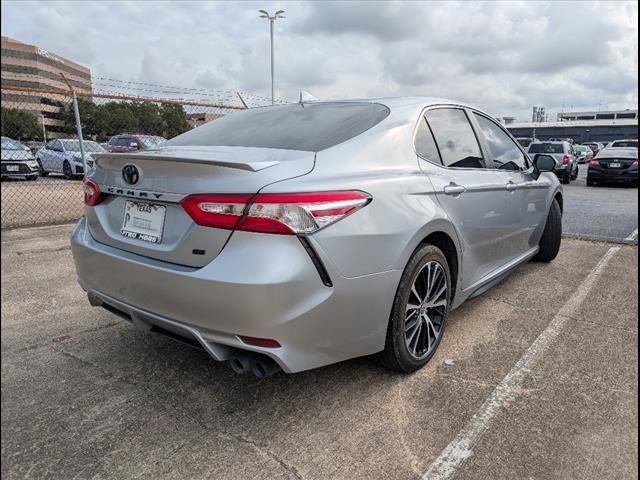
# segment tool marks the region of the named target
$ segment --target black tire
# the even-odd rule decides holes
[[[564,184],[570,184],[571,180],[571,175],[569,172],[561,177],[561,183]]]
[[[446,257],[440,249],[432,245],[426,244],[419,247],[413,254],[403,272],[396,294],[387,330],[385,348],[379,355],[380,362],[386,367],[402,373],[411,373],[423,367],[433,356],[443,336],[451,303],[451,296],[452,288],[450,270]],[[424,358],[417,359],[409,351],[405,334],[405,322],[406,310],[414,281],[423,268],[430,262],[435,262],[439,264],[444,272],[447,287],[446,294],[446,303],[442,317],[440,329],[433,345]]]
[[[586,183],[586,185],[592,187],[590,186],[595,186],[595,181],[593,179],[587,178]]]
[[[71,167],[68,161],[66,159],[63,164],[63,175],[65,179],[73,179],[74,177]]]
[[[36,159],[39,167],[40,172],[40,176],[45,177],[49,175],[49,172],[44,170],[40,158],[38,158]]]
[[[576,165],[575,172],[572,176],[572,180],[576,180],[578,178],[579,174],[579,169],[578,165]]]
[[[543,234],[539,244],[539,251],[533,260],[539,262],[550,262],[556,258],[560,249],[562,237],[562,212],[556,199],[554,199],[548,214]]]

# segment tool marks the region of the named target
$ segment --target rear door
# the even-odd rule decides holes
[[[532,165],[524,152],[520,147],[503,128],[490,118],[478,112],[474,112],[471,117],[489,158],[504,188],[502,192],[502,201],[505,206],[505,218],[509,225],[501,247],[506,258],[514,259],[535,247],[538,243],[547,213],[547,207],[548,189],[552,186],[544,176],[535,179]]]
[[[176,146],[153,151],[113,154],[95,154],[96,169],[91,178],[107,196],[99,205],[85,209],[91,235],[99,242],[121,249],[167,262],[194,267],[204,266],[216,257],[228,240],[232,231],[197,225],[181,206],[180,201],[188,195],[202,193],[225,194],[253,194],[268,184],[309,173],[313,169],[315,156],[314,152],[240,147],[184,147]],[[140,222],[150,222],[154,236],[159,228],[159,242],[128,237],[131,215],[137,214],[139,208],[149,210],[149,216],[142,212]],[[124,175],[123,169],[127,166],[135,166],[138,178]],[[126,214],[130,215],[125,225]]]
[[[438,107],[425,111],[426,124],[420,126],[426,134],[433,134],[438,158],[426,158],[440,168],[427,168],[428,175],[440,204],[447,213],[456,229],[463,248],[463,264],[461,269],[462,287],[467,288],[477,283],[505,262],[505,253],[502,247],[505,237],[511,233],[511,221],[507,207],[502,200],[504,184],[496,172],[488,168],[480,146],[464,109],[449,107]]]

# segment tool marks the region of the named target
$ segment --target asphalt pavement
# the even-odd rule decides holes
[[[638,188],[634,186],[618,186],[614,185],[587,187],[586,182],[587,164],[579,165],[580,169],[579,179],[564,187],[565,197],[565,214],[563,218],[563,233],[580,238],[600,241],[638,243]]]
[[[419,479],[573,479],[637,479],[638,333],[637,246],[565,239],[559,256],[552,264],[525,264],[500,285],[452,312],[441,346],[427,367],[412,375],[400,375],[381,368],[368,357],[293,375],[280,373],[263,380],[235,374],[225,365],[212,361],[206,354],[170,340],[135,331],[132,325],[99,308],[90,307],[76,280],[68,242],[70,225],[2,231],[2,478],[109,479]]]

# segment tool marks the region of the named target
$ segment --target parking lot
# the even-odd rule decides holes
[[[342,478],[506,478],[637,478],[637,188],[585,188],[584,177],[566,188],[565,237],[559,258],[549,265],[528,263],[501,284],[452,313],[442,344],[427,367],[412,375],[392,374],[367,357],[295,375],[278,374],[263,380],[237,375],[198,350],[133,330],[132,325],[88,304],[76,280],[68,243],[70,225],[2,231],[2,478],[282,478],[305,479]]]

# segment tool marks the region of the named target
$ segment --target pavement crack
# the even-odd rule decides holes
[[[52,248],[35,249],[20,251],[16,251],[15,254],[19,256],[22,255],[28,254],[32,254],[49,253],[69,250],[72,248],[69,246],[62,246],[64,247]]]
[[[524,307],[515,303],[511,302],[507,300],[495,297],[490,295],[484,294],[480,298],[485,298],[496,302],[504,304],[517,309],[529,312],[538,312],[539,310],[534,308]]]
[[[61,349],[60,352],[64,355],[74,359],[82,363],[82,364],[90,366],[98,370],[106,377],[114,377],[111,373],[105,370],[99,365],[89,361],[71,352]]]
[[[637,333],[637,329],[626,328],[624,327],[596,322],[590,320],[582,319],[577,318],[569,315],[564,315],[565,318],[572,320],[577,322],[584,323],[596,326],[614,329],[622,331],[627,332]]]
[[[255,449],[258,453],[271,459],[280,465],[280,466],[297,480],[304,480],[302,476],[296,468],[287,462],[274,452],[258,442],[239,434],[237,434],[227,431],[216,431],[217,435],[221,438],[226,439],[232,439],[240,443],[248,445]]]

